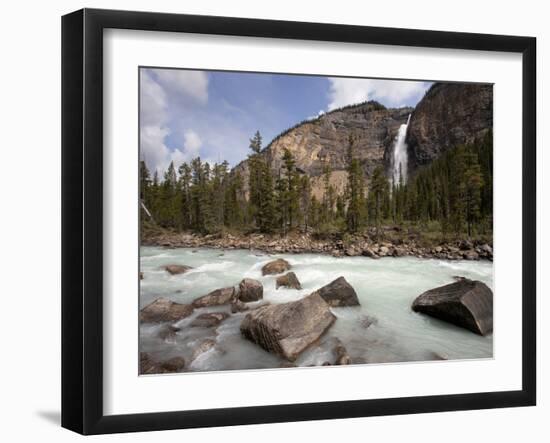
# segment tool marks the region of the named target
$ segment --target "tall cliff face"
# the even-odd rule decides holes
[[[435,83],[427,92],[424,97],[417,105],[413,113],[408,127],[406,140],[409,154],[409,169],[413,170],[417,167],[431,162],[446,150],[460,144],[470,143],[484,135],[493,125],[493,86],[486,84]]]
[[[375,102],[369,102],[348,107],[328,113],[314,120],[299,125],[273,140],[262,152],[275,175],[282,166],[282,157],[286,148],[294,155],[297,168],[311,177],[313,193],[319,196],[321,185],[321,175],[325,164],[329,164],[333,172],[331,182],[338,192],[342,192],[346,181],[346,169],[348,141],[350,134],[356,138],[354,153],[361,163],[367,180],[378,165],[383,165],[388,151],[392,150],[392,145],[400,125],[406,122],[413,108],[388,109]],[[248,175],[246,160],[235,167],[246,179]]]
[[[262,152],[276,177],[281,167],[284,150],[288,149],[293,155],[298,169],[311,177],[312,193],[320,199],[324,187],[322,176],[323,166],[328,163],[332,170],[330,181],[337,193],[343,193],[347,179],[346,171],[348,139],[351,134],[356,138],[354,154],[361,162],[367,183],[375,168],[380,165],[384,166],[390,178],[394,142],[400,126],[411,116],[406,135],[409,175],[418,167],[428,164],[448,149],[460,144],[469,143],[482,136],[493,127],[493,85],[482,84],[434,83],[414,109],[409,107],[389,109],[376,102],[368,102],[343,108],[326,114],[317,119],[300,124],[278,136]],[[247,160],[234,167],[243,176],[246,192],[248,177]]]

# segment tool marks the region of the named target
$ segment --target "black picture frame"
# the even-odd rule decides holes
[[[536,38],[525,37],[370,27],[207,16],[83,9],[64,16],[62,20],[62,426],[83,434],[95,434],[342,418],[525,406],[536,405]],[[517,53],[522,55],[523,78],[522,117],[523,199],[522,296],[522,389],[513,391],[294,404],[106,416],[103,412],[103,300],[102,296],[103,238],[103,161],[103,31],[108,28],[307,40],[434,48],[444,48]]]

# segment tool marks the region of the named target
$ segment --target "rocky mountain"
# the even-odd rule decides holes
[[[422,100],[418,103],[411,116],[406,139],[409,155],[409,170],[429,163],[446,150],[460,144],[470,143],[477,139],[482,138],[493,125],[493,89],[491,84],[436,83],[426,93]]]
[[[374,101],[349,106],[329,112],[313,120],[303,122],[277,136],[262,152],[275,176],[282,166],[282,158],[285,148],[290,150],[300,171],[310,176],[313,194],[319,198],[323,191],[322,173],[324,165],[328,164],[333,171],[330,181],[339,194],[343,191],[347,180],[346,161],[349,135],[356,137],[355,156],[360,159],[367,182],[377,166],[382,164],[390,174],[393,147],[399,128],[411,116],[406,139],[408,147],[408,168],[411,172],[419,166],[429,163],[445,150],[462,143],[468,143],[485,134],[492,126],[492,85],[480,84],[434,83],[416,107],[388,108]],[[248,172],[246,159],[234,168],[243,176],[246,188]]]
[[[325,114],[314,120],[306,121],[286,131],[274,139],[262,152],[276,175],[281,167],[284,150],[288,149],[292,152],[299,170],[311,176],[313,193],[318,196],[322,191],[321,175],[325,164],[331,165],[332,173],[331,182],[338,192],[343,191],[346,182],[347,174],[345,170],[349,136],[353,135],[356,140],[354,151],[356,157],[360,159],[367,180],[377,166],[384,163],[385,153],[391,150],[395,137],[400,126],[405,123],[413,108],[407,107],[396,109],[388,109],[376,102],[370,101],[361,104],[345,107]],[[246,160],[235,168],[246,178],[248,174]]]

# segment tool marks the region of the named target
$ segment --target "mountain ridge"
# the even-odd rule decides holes
[[[280,133],[265,146],[260,153],[276,177],[282,165],[282,157],[286,148],[292,153],[299,171],[310,176],[313,194],[318,198],[322,196],[324,187],[322,176],[324,166],[328,165],[331,170],[330,183],[338,194],[344,191],[347,178],[347,158],[348,138],[351,134],[355,138],[354,155],[360,162],[367,184],[376,166],[383,166],[389,178],[391,174],[393,147],[400,126],[410,120],[407,130],[408,170],[414,172],[417,168],[430,163],[445,151],[459,144],[471,143],[492,128],[492,84],[434,83],[415,107],[388,108],[376,101],[367,101],[332,110],[313,119],[300,122]],[[248,178],[247,158],[233,168],[234,172],[239,172],[243,178],[246,193]]]
[[[296,162],[296,167],[312,179],[312,191],[317,197],[321,191],[321,176],[325,165],[329,165],[332,171],[330,181],[337,192],[343,192],[346,176],[348,137],[352,135],[355,139],[354,155],[360,160],[363,171],[367,179],[378,165],[384,162],[385,152],[390,149],[399,128],[405,122],[412,111],[413,107],[387,108],[375,101],[369,101],[333,110],[314,119],[301,122],[284,131],[273,139],[260,153],[272,170],[273,175],[277,175],[282,165],[282,157],[286,148],[290,150]],[[244,160],[232,169],[239,172],[244,179],[245,187],[248,179],[247,160]]]

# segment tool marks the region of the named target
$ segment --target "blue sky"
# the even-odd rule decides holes
[[[388,107],[415,106],[431,83],[407,81],[339,78],[275,74],[239,73],[229,72],[142,68],[140,72],[140,155],[146,162],[151,171],[158,170],[161,174],[172,160],[177,166],[198,156],[207,161],[213,162],[226,160],[233,166],[249,154],[249,140],[257,129],[261,132],[265,145],[279,133],[300,121],[342,106],[374,99]]]

